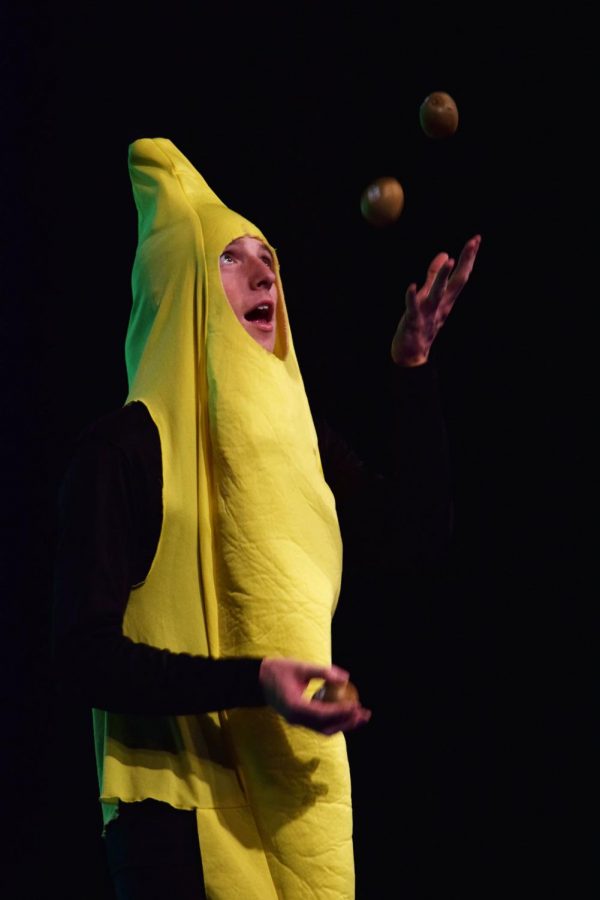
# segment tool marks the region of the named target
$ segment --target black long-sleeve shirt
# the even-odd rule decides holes
[[[116,712],[152,714],[189,714],[265,703],[258,677],[261,658],[214,659],[166,650],[135,642],[123,634],[123,618],[131,588],[144,581],[152,561],[162,525],[162,469],[159,433],[144,404],[136,401],[95,422],[81,434],[60,490],[58,535],[54,585],[54,647],[60,682],[88,705]],[[447,445],[434,368],[429,364],[415,368],[393,370],[393,469],[386,475],[370,470],[318,412],[315,421],[325,478],[335,497],[344,546],[345,564],[411,572],[434,563],[448,542],[451,526],[451,503]]]

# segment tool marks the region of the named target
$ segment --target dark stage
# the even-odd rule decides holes
[[[136,217],[127,171],[127,144],[138,137],[169,137],[200,171],[223,201],[258,224],[278,249],[294,340],[309,391],[328,404],[332,418],[365,458],[378,460],[390,342],[409,282],[422,280],[429,260],[441,249],[455,255],[473,233],[484,236],[474,273],[435,346],[455,471],[456,526],[451,558],[442,574],[400,586],[381,575],[347,577],[334,623],[334,659],[349,669],[374,717],[368,727],[347,737],[353,776],[357,900],[396,896],[410,900],[528,896],[592,897],[578,883],[591,857],[592,831],[587,828],[583,699],[592,629],[588,555],[592,501],[586,476],[592,388],[589,352],[594,322],[596,256],[586,246],[591,160],[585,109],[591,69],[590,16],[572,4],[525,27],[515,7],[469,13],[447,5],[410,10],[388,3],[359,7],[306,3],[272,12],[264,6],[228,7],[210,13],[176,4],[154,14],[138,8],[36,6],[0,14],[2,58],[2,373],[3,717],[4,897],[112,900],[101,843],[90,716],[56,699],[50,659],[51,584],[57,489],[75,437],[86,424],[124,402],[126,386],[123,346],[130,308],[130,273],[136,241]],[[375,229],[360,216],[359,197],[370,180],[394,175],[405,187],[405,211],[389,228]],[[445,141],[428,138],[419,127],[419,104],[433,90],[448,91],[459,105],[459,130]]]

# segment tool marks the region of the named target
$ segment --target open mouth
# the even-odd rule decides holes
[[[249,310],[244,314],[244,318],[248,321],[254,323],[260,327],[270,329],[272,326],[275,308],[273,303],[267,302],[261,302]]]

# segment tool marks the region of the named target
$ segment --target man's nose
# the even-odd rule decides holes
[[[256,259],[252,261],[250,271],[250,280],[252,287],[256,288],[261,287],[266,287],[268,290],[275,282],[275,274],[270,266],[260,259]]]

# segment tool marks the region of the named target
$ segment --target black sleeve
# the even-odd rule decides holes
[[[378,467],[365,463],[323,416],[315,418],[325,478],[334,493],[344,545],[344,567],[369,568],[390,573],[432,571],[444,562],[452,532],[452,501],[448,443],[438,388],[437,373],[431,362],[422,366],[404,369],[393,366],[387,422],[380,422],[379,427],[388,428],[390,443],[384,466]]]
[[[198,713],[235,707],[265,704],[258,678],[261,659],[246,658],[219,660],[168,651],[132,641],[123,634],[122,622],[131,586],[137,582],[136,562],[139,558],[139,480],[141,469],[128,451],[92,431],[80,442],[60,489],[54,582],[53,627],[54,656],[60,688],[90,706],[120,713],[177,715]]]

